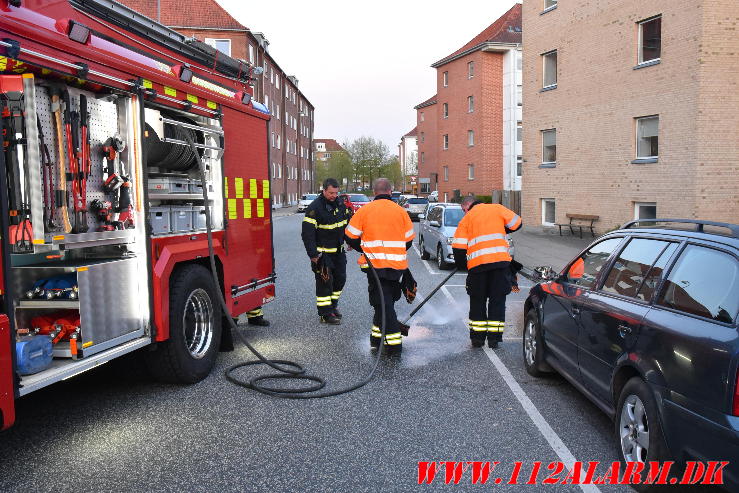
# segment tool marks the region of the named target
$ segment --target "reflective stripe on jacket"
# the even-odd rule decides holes
[[[348,238],[359,239],[362,250],[375,269],[391,269],[403,271],[408,267],[406,248],[406,244],[416,238],[413,225],[406,211],[393,201],[382,198],[376,199],[362,207],[354,214],[346,228],[345,233]]]
[[[522,224],[521,218],[512,211],[499,204],[475,204],[464,216],[457,227],[452,245],[454,249],[466,250],[467,266],[470,270],[480,265],[511,261],[511,257],[508,252],[508,244],[506,240],[506,233],[520,228]]]
[[[342,251],[344,229],[348,221],[348,212],[342,200],[338,198],[333,202],[328,202],[321,193],[307,208],[303,219],[301,236],[308,256],[314,258],[320,253],[337,253]]]

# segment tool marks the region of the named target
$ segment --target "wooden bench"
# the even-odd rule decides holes
[[[566,216],[569,220],[569,223],[556,223],[555,225],[559,227],[559,233],[562,237],[562,227],[569,227],[572,235],[574,236],[574,228],[579,228],[580,239],[582,235],[583,228],[589,228],[592,236],[595,237],[593,226],[595,221],[599,220],[599,215],[573,214],[567,213]]]

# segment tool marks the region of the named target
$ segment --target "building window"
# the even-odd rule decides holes
[[[555,7],[557,4],[557,0],[544,0],[544,9],[546,10]]]
[[[279,135],[278,134],[276,138],[277,148],[280,149],[281,149],[281,136]]]
[[[420,183],[420,193],[430,194],[430,183]]]
[[[661,15],[639,23],[639,43],[638,64],[659,60],[661,55]]]
[[[425,152],[421,152],[421,163],[425,163]]]
[[[421,139],[421,143],[424,143],[425,141],[425,133],[423,132],[422,131],[420,135]]]
[[[517,157],[516,169],[516,173],[518,177],[522,176],[523,164],[523,158],[520,154]]]
[[[444,150],[448,149],[449,143],[448,134],[444,134],[443,137],[443,148]]]
[[[273,131],[271,135],[272,139],[272,146],[273,148],[276,147],[276,136],[274,132]]]
[[[448,73],[446,70],[442,75],[442,81],[443,87],[448,87]]]
[[[420,112],[420,120],[422,123],[425,119],[424,116],[424,112]]]
[[[474,97],[472,96],[468,96],[467,100],[468,104],[468,113],[473,113],[474,111]]]
[[[442,115],[444,119],[448,118],[448,103],[443,103],[442,108]]]
[[[204,40],[205,44],[209,45],[221,52],[229,56],[231,55],[231,39],[225,39],[205,38]]]
[[[449,180],[449,173],[448,166],[444,166],[443,169],[443,180],[446,182],[450,181]]]
[[[518,122],[517,127],[516,136],[516,140],[519,142],[523,141],[522,140],[522,126],[521,122]]]
[[[541,199],[542,209],[542,225],[548,226],[552,226],[555,224],[556,220],[555,199]]]
[[[275,78],[275,85],[277,89],[280,89],[280,78],[279,73]]]
[[[249,62],[253,64],[254,64],[254,49],[253,45],[249,44],[248,49]]]
[[[265,101],[265,107],[266,105],[269,109],[270,104],[269,100],[269,96],[265,94],[265,98],[264,103]]]
[[[275,114],[276,114],[278,120],[281,119],[280,112],[280,106],[278,103],[276,106],[276,110]]]
[[[542,164],[552,164],[556,162],[556,129],[549,129],[541,132],[542,136]]]
[[[637,151],[636,159],[648,159],[652,158],[656,159],[658,156],[658,138],[659,116],[654,116],[644,117],[636,119],[637,125],[637,141],[636,145]]]
[[[554,88],[557,84],[557,51],[556,50],[540,55],[542,56],[543,70],[543,88]]]
[[[468,164],[468,180],[474,180],[475,178],[475,169],[474,165],[470,164],[469,166]]]
[[[656,203],[652,202],[636,202],[635,205],[634,215],[634,219],[655,219],[657,216],[657,208]]]
[[[470,79],[474,77],[474,61],[470,61],[467,65],[468,71],[468,79]]]
[[[468,130],[468,146],[470,146],[470,147],[475,145],[474,138],[474,131],[472,130]]]

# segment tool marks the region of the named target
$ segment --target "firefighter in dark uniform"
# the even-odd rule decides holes
[[[400,354],[402,350],[402,334],[407,332],[407,327],[398,322],[394,304],[400,298],[402,290],[401,279],[408,268],[407,253],[415,236],[414,228],[406,211],[391,200],[392,185],[386,178],[378,178],[373,185],[375,196],[373,201],[359,209],[352,217],[346,229],[345,238],[348,245],[363,254],[359,261],[360,267],[370,259],[380,281],[379,287],[372,274],[368,272],[368,287],[369,301],[374,310],[373,324],[370,335],[371,347],[376,348],[384,343],[387,354]],[[382,307],[380,291],[384,302],[385,320],[382,319]],[[383,342],[381,325],[385,326],[385,337]]]
[[[346,281],[346,257],[343,246],[344,231],[348,221],[349,214],[343,200],[338,197],[339,190],[337,180],[328,177],[323,184],[323,192],[307,207],[302,225],[302,239],[316,279],[316,304],[321,323],[339,324],[342,316],[338,309],[339,298]]]
[[[264,318],[264,314],[261,306],[260,306],[248,312],[247,313],[247,318],[248,324],[252,325],[261,326],[269,326],[270,322]]]
[[[515,277],[511,256],[509,255],[506,234],[518,230],[522,225],[521,218],[514,212],[499,204],[484,204],[476,201],[474,197],[466,197],[461,204],[465,213],[456,230],[452,245],[457,267],[461,269],[468,268],[468,274],[466,284],[467,292],[470,298],[469,325],[471,342],[474,347],[481,347],[487,338],[489,348],[495,348],[502,339],[505,322],[505,297],[514,289]]]

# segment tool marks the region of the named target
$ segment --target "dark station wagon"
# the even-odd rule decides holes
[[[527,372],[536,377],[555,369],[613,419],[616,447],[621,461],[731,461],[723,471],[727,489],[739,492],[739,334],[736,321],[739,310],[739,226],[716,222],[670,219],[633,220],[620,229],[598,238],[559,274],[544,268],[541,281],[531,289],[524,307],[523,353]]]

